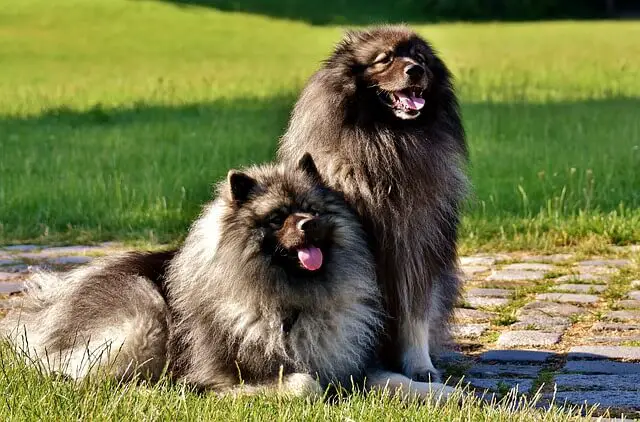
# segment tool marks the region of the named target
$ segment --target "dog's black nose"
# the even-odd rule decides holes
[[[415,64],[411,64],[405,68],[405,72],[410,78],[415,80],[420,78],[425,74],[425,70],[422,66]]]

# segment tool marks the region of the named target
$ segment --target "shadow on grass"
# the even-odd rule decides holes
[[[398,2],[357,0],[341,0],[311,1],[307,2],[295,0],[245,0],[241,1],[225,0],[158,0],[175,4],[183,7],[196,6],[216,9],[227,12],[240,12],[258,14],[278,18],[303,21],[313,25],[363,25],[393,22],[420,23],[427,20],[426,8],[421,2],[410,0],[402,0]]]
[[[99,239],[153,237],[163,241],[181,234],[212,194],[211,186],[231,168],[273,159],[278,139],[285,129],[295,94],[264,99],[254,98],[220,100],[209,103],[171,106],[142,104],[115,108],[99,105],[80,111],[62,107],[48,110],[37,116],[0,116],[0,181],[0,239],[33,239],[71,231]],[[613,98],[612,99],[538,104],[516,103],[463,103],[463,113],[469,136],[472,164],[470,171],[474,187],[473,215],[491,222],[504,218],[529,218],[550,207],[561,216],[574,214],[580,210],[615,211],[623,204],[632,210],[640,205],[640,172],[640,122],[637,118],[640,98]]]
[[[507,2],[494,2],[489,6],[481,1],[469,2],[462,7],[455,3],[451,6],[446,2],[418,0],[333,0],[315,1],[283,0],[160,0],[184,7],[195,6],[215,9],[227,12],[239,12],[257,14],[278,18],[303,21],[313,25],[366,25],[384,23],[402,22],[412,24],[452,20],[480,21],[500,20],[511,21],[532,21],[544,19],[582,19],[594,17],[608,17],[605,2],[592,1],[579,7],[565,6],[560,2],[547,2],[539,6],[521,6]]]

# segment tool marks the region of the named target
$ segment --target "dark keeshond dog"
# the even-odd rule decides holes
[[[218,198],[207,206],[193,225],[183,245],[177,252],[133,253],[103,259],[63,275],[45,272],[34,275],[22,304],[3,321],[3,328],[15,344],[45,369],[79,379],[98,372],[121,379],[139,375],[156,380],[167,367],[172,376],[198,388],[230,393],[280,392],[293,395],[315,394],[332,383],[350,386],[352,381],[363,380],[372,360],[382,324],[382,310],[373,261],[363,229],[341,195],[318,183],[318,174],[312,159],[307,154],[294,169],[270,165],[229,172],[226,182],[220,183]]]
[[[448,340],[448,326],[461,289],[457,271],[456,244],[460,210],[467,184],[465,173],[467,151],[464,132],[450,72],[429,44],[404,26],[383,26],[360,32],[348,32],[319,70],[309,80],[295,106],[288,129],[281,140],[278,158],[288,163],[298,161],[303,150],[312,153],[324,182],[344,194],[348,202],[357,210],[373,245],[378,277],[388,315],[385,338],[379,352],[386,367],[420,381],[439,379],[429,353]]]

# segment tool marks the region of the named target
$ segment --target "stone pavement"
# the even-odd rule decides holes
[[[610,414],[640,417],[640,245],[613,248],[599,256],[587,256],[576,253],[536,255],[521,252],[481,254],[461,257],[461,268],[465,281],[465,295],[456,312],[454,351],[441,356],[438,363],[453,380],[461,378],[477,389],[500,396],[515,388],[519,394],[541,394],[540,405],[598,405],[601,410],[610,409]],[[23,287],[23,281],[32,268],[43,267],[64,270],[89,261],[95,256],[110,254],[125,249],[121,244],[109,243],[96,246],[40,247],[29,245],[0,247],[0,313],[9,308]]]

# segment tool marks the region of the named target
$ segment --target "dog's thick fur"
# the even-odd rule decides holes
[[[376,284],[373,260],[363,231],[354,214],[339,195],[315,182],[318,174],[308,156],[300,164],[307,172],[287,172],[280,168],[252,168],[244,177],[232,172],[229,186],[222,188],[219,197],[193,226],[183,247],[169,267],[167,285],[168,300],[175,315],[170,348],[174,371],[191,384],[221,390],[238,384],[240,375],[249,386],[277,380],[282,365],[286,381],[293,376],[295,385],[303,378],[318,379],[322,388],[335,381],[350,386],[350,377],[361,379],[370,363],[381,326],[380,294]],[[320,269],[311,271],[301,268],[295,251],[302,245],[314,245],[323,251],[323,263]],[[298,231],[296,216],[312,219],[313,226]]]
[[[449,70],[426,41],[404,26],[386,26],[360,32],[349,32],[321,68],[309,80],[294,108],[288,129],[281,140],[278,158],[289,163],[298,161],[302,151],[309,151],[313,156],[323,180],[342,194],[357,211],[374,246],[377,273],[389,316],[386,326],[386,339],[380,352],[386,366],[417,380],[435,379],[437,374],[430,357],[430,350],[441,345],[448,337],[449,320],[460,293],[460,283],[457,273],[456,243],[460,209],[467,183],[464,172],[467,156],[465,137]],[[399,96],[412,97],[411,107],[402,107]]]
[[[375,278],[374,263],[360,224],[341,196],[317,183],[317,172],[309,156],[301,161],[302,170],[287,171],[283,166],[254,167],[244,172],[231,171],[227,182],[220,185],[218,198],[204,209],[179,252],[135,253],[104,259],[61,276],[44,272],[33,277],[22,307],[10,314],[2,324],[24,351],[44,368],[79,379],[101,369],[120,379],[139,374],[155,380],[167,365],[172,375],[197,387],[221,391],[255,392],[276,389],[302,396],[331,384],[362,380],[372,358],[382,323],[380,295]],[[311,245],[322,250],[323,260],[321,268],[313,271],[302,268],[295,251]]]

